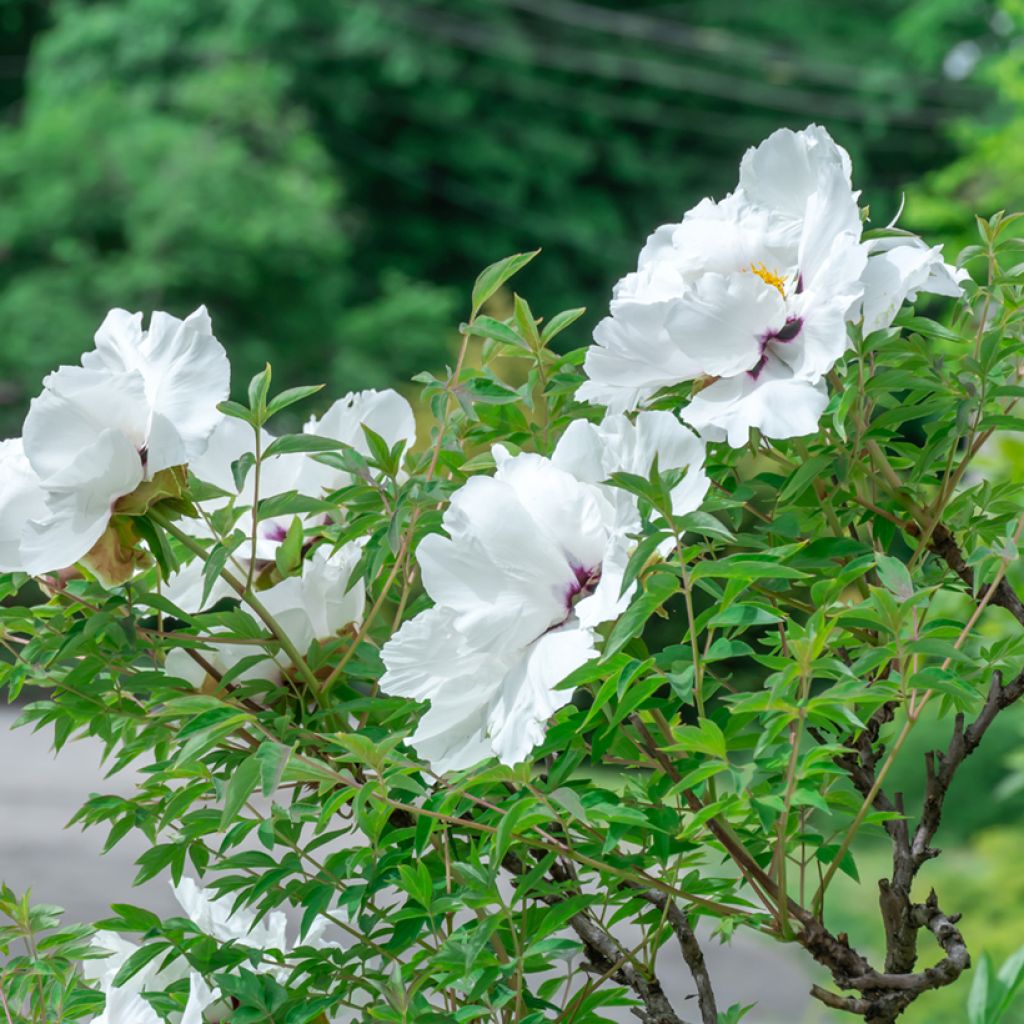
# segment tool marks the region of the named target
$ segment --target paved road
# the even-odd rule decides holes
[[[19,892],[31,887],[36,901],[63,905],[70,921],[92,921],[105,917],[112,902],[132,902],[164,915],[180,912],[165,881],[154,880],[133,890],[134,862],[147,846],[131,834],[105,856],[100,855],[106,834],[104,829],[64,828],[74,812],[91,792],[128,794],[133,778],[128,772],[107,780],[99,765],[101,746],[91,741],[71,743],[54,759],[48,734],[10,729],[16,716],[9,708],[0,710],[0,879]],[[811,981],[790,950],[745,933],[725,947],[709,939],[705,944],[709,968],[723,1005],[757,1002],[759,1007],[746,1018],[747,1024],[820,1024],[821,1020],[806,994]],[[685,969],[675,965],[674,950],[665,947],[662,978],[677,1007],[693,989]],[[636,1019],[624,1012],[620,1020],[634,1024]]]

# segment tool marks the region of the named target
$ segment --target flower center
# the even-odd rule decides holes
[[[786,281],[784,277],[768,269],[764,263],[760,262],[751,265],[748,269],[768,285],[776,288],[782,297],[786,297],[785,285]]]
[[[566,603],[567,611],[571,612],[572,608],[580,601],[594,593],[601,579],[601,565],[589,568],[579,565],[573,565],[572,570],[576,579],[569,587],[566,594]]]

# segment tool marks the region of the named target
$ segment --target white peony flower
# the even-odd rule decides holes
[[[677,487],[677,512],[693,511],[703,496],[702,444],[668,413],[644,413],[635,427],[622,417],[614,417],[596,429],[583,424],[566,435],[550,460],[535,454],[512,456],[500,446],[493,448],[498,469],[493,477],[474,477],[454,494],[442,521],[448,536],[429,535],[416,551],[425,589],[436,605],[407,622],[381,651],[386,671],[379,684],[383,692],[431,702],[410,742],[439,772],[467,768],[493,752],[505,764],[519,763],[543,738],[549,717],[572,698],[556,685],[597,654],[595,627],[623,613],[636,586],[621,592],[624,573],[635,542],[629,535],[640,527],[635,498],[601,482],[618,469],[647,475],[656,456],[662,471],[689,465],[697,482]]]
[[[365,602],[365,588],[362,581],[351,584],[352,575],[361,556],[361,545],[351,542],[330,554],[324,546],[318,547],[306,561],[301,576],[288,577],[260,593],[260,599],[301,653],[305,653],[314,640],[328,640],[346,626],[361,621]],[[208,634],[210,648],[199,651],[204,661],[222,675],[245,659],[260,653],[262,647],[257,644],[216,642],[217,627]],[[204,668],[183,649],[176,648],[166,654],[166,671],[201,688],[207,675]],[[289,664],[285,652],[279,652],[275,661],[269,658],[249,666],[238,675],[240,679],[260,678],[281,679],[281,670]]]
[[[0,441],[0,477],[5,482],[0,494],[0,572],[23,572],[22,536],[26,523],[40,520],[48,515],[46,497],[38,477],[25,455],[21,438]]]
[[[82,366],[63,366],[45,379],[43,392],[33,401],[25,421],[20,455],[16,443],[8,442],[0,456],[5,467],[13,467],[15,487],[0,506],[0,550],[5,568],[37,575],[69,566],[93,554],[93,567],[101,577],[115,581],[123,566],[111,567],[104,556],[94,551],[122,502],[164,470],[183,465],[201,453],[218,418],[217,404],[228,396],[229,368],[224,351],[212,334],[206,310],[201,308],[183,322],[160,312],[153,315],[149,332],[141,331],[141,315],[112,310],[96,335],[96,350],[83,356]]]
[[[235,505],[241,509],[233,528],[251,538],[256,481],[252,468],[246,475],[241,490],[236,489],[231,467],[243,455],[255,452],[255,436],[253,428],[239,419],[225,416],[214,430],[205,453],[191,464],[190,469],[197,478],[234,496]],[[305,454],[293,453],[270,457],[262,462],[259,485],[260,500],[293,491],[319,496],[319,479],[313,464]],[[195,613],[227,596],[235,596],[234,591],[221,579],[217,578],[204,603],[203,561],[194,558],[166,582],[165,595],[187,613]],[[257,524],[256,555],[258,562],[272,563],[277,549],[285,538],[293,515],[265,518]],[[211,516],[232,501],[232,497],[216,497],[197,504],[205,516]],[[212,539],[213,535],[206,518],[190,521],[189,533],[199,539]],[[250,544],[246,541],[234,553],[235,559],[247,570],[251,551]],[[265,450],[274,439],[266,430],[261,433],[261,446]]]
[[[754,427],[773,439],[812,433],[825,406],[822,379],[848,347],[848,323],[888,301],[875,294],[888,263],[904,254],[867,258],[878,246],[863,242],[857,192],[852,189],[850,158],[821,127],[813,125],[802,131],[779,130],[743,156],[737,189],[719,203],[706,198],[685,215],[681,223],[658,228],[641,251],[637,269],[615,287],[610,316],[598,325],[584,365],[588,379],[577,392],[580,398],[621,412],[647,404],[659,390],[686,381],[697,382],[694,398],[682,415],[707,438],[742,445]],[[929,271],[903,274],[887,291],[908,296],[916,288],[947,292],[933,258]]]
[[[223,1002],[220,991],[210,985],[182,958],[173,959],[166,967],[158,968],[165,957],[159,956],[151,960],[121,986],[113,987],[113,980],[123,965],[140,947],[114,932],[100,931],[94,937],[93,946],[108,955],[101,959],[85,961],[83,969],[86,978],[97,985],[106,998],[104,1013],[90,1024],[161,1024],[161,1019],[141,995],[146,992],[161,992],[183,978],[189,977],[189,996],[179,1024],[203,1024],[204,1012],[211,1008],[215,1019],[221,1019],[216,1004]],[[260,950],[276,950],[286,955],[293,951],[287,940],[287,919],[284,913],[275,910],[258,922],[256,913],[245,908],[232,909],[233,901],[230,896],[215,897],[191,879],[183,878],[179,884],[171,883],[173,892],[184,911],[199,930],[221,943],[236,943]],[[328,920],[320,916],[314,921],[301,945],[321,950],[338,945],[322,938]],[[269,971],[282,983],[288,978],[288,968],[274,966]],[[225,1004],[220,1012],[229,1012]]]

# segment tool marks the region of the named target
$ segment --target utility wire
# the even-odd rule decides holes
[[[863,67],[839,61],[820,62],[809,60],[805,54],[785,53],[717,26],[696,26],[651,14],[610,8],[575,0],[487,0],[507,7],[521,10],[540,18],[591,32],[611,35],[619,39],[630,38],[647,43],[712,57],[716,59],[751,63],[758,72],[784,71],[849,90],[852,81],[858,89],[883,91],[891,87],[866,74]],[[914,82],[923,95],[926,89],[938,88],[950,95],[963,94],[965,102],[974,101],[977,91],[972,87],[938,78]]]
[[[759,108],[859,122],[877,119],[878,113],[842,95],[824,96],[820,93],[740,79],[731,74],[632,55],[540,42],[528,35],[500,38],[478,23],[433,12],[426,15],[382,3],[376,9],[407,27],[467,50],[521,64],[537,64],[557,70],[620,82],[631,81],[671,91],[700,94]],[[932,107],[928,110],[887,110],[886,119],[911,127],[932,131],[945,120],[946,111]],[[948,114],[963,113],[950,110]]]

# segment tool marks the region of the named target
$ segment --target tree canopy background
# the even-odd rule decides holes
[[[204,301],[243,373],[271,358],[282,382],[325,380],[340,390],[404,381],[423,366],[440,364],[460,312],[460,296],[479,267],[509,252],[545,246],[529,286],[539,310],[588,305],[583,331],[601,316],[613,281],[630,269],[645,235],[702,197],[731,188],[741,152],[777,127],[820,121],[853,153],[858,185],[884,206],[874,220],[888,221],[907,185],[961,156],[952,127],[991,108],[998,83],[970,72],[978,55],[1004,52],[1014,32],[1012,15],[975,0],[871,0],[855,5],[796,0],[768,5],[733,0],[619,3],[594,0],[356,0],[315,4],[292,0],[7,0],[0,7],[4,39],[0,85],[7,116],[0,141],[0,366],[2,425],[13,433],[46,367],[77,355],[110,305],[184,313]]]

